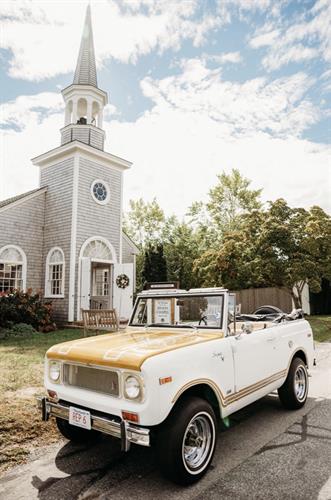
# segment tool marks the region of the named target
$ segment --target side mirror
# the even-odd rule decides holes
[[[253,329],[253,323],[251,322],[244,322],[241,327],[242,332],[248,334],[252,333]]]

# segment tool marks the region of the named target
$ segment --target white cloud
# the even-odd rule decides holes
[[[212,55],[206,56],[206,59],[214,61],[219,64],[221,65],[227,63],[231,63],[236,64],[241,62],[242,60],[239,50],[235,52],[231,52],[223,53],[216,55]]]
[[[142,89],[145,95],[151,98],[158,106],[169,105],[187,112],[199,114],[203,113],[219,123],[220,128],[227,134],[240,135],[262,131],[281,136],[288,135],[299,135],[304,130],[319,119],[319,111],[309,100],[304,98],[306,92],[315,81],[303,73],[298,73],[289,77],[280,78],[270,82],[264,78],[256,78],[240,84],[222,80],[220,70],[209,70],[201,59],[192,59],[182,61],[183,72],[179,75],[166,78],[159,81],[147,77],[142,82]]]
[[[289,64],[291,62],[300,62],[312,59],[319,55],[319,49],[315,48],[306,47],[301,44],[296,45],[287,47],[287,50],[280,51],[277,53],[274,51],[267,56],[262,60],[263,65],[270,70],[274,70],[280,68],[281,66]]]
[[[305,11],[304,15],[293,23],[289,23],[286,19],[279,20],[275,23],[268,23],[257,31],[254,36],[250,39],[250,46],[255,49],[263,47],[268,47],[268,52],[262,62],[264,66],[267,70],[274,70],[279,68],[292,62],[300,62],[320,57],[327,62],[331,62],[331,2],[328,0],[318,0],[310,10]]]
[[[47,115],[60,112],[64,109],[63,99],[60,93],[45,92],[35,95],[28,96],[24,95],[18,97],[14,100],[5,103],[0,106],[0,125],[4,126],[17,127],[21,129],[27,128],[34,124],[39,124],[40,120],[44,118]]]
[[[203,199],[216,180],[216,174],[224,169],[239,168],[245,176],[252,179],[254,187],[263,187],[264,199],[286,198],[291,204],[306,206],[317,204],[331,211],[329,192],[331,188],[330,149],[327,145],[319,144],[300,138],[300,132],[316,120],[318,112],[304,96],[311,83],[310,79],[302,73],[269,82],[265,79],[254,79],[241,84],[222,81],[219,71],[209,69],[200,61],[194,59],[182,63],[182,74],[157,81],[147,78],[141,84],[145,95],[152,99],[153,107],[134,122],[125,122],[108,118],[104,122],[109,141],[106,150],[135,162],[132,169],[125,174],[125,200],[140,197],[151,200],[155,195],[167,212],[183,215],[192,201]],[[57,94],[50,93],[21,97],[5,106],[3,116],[6,123],[11,123],[16,115],[21,117],[16,123],[17,129],[2,131],[4,169],[2,173],[0,197],[4,198],[38,186],[38,170],[30,165],[29,159],[61,144],[59,130],[63,124],[63,115]],[[49,113],[44,112],[49,104]]]
[[[161,0],[126,2],[112,0],[93,2],[92,11],[95,45],[99,66],[109,57],[124,62],[135,62],[139,56],[147,54],[154,50],[161,52],[170,48],[178,51],[183,40],[191,39],[194,45],[198,46],[203,43],[208,32],[224,22],[221,16],[207,14],[194,20],[193,16],[200,5],[198,0],[188,0],[184,2],[169,2]],[[11,77],[29,80],[40,80],[74,70],[79,44],[86,3],[73,1],[63,2],[49,2],[16,0],[18,1],[0,1],[0,19],[2,23],[2,33],[0,47],[11,51],[9,66],[9,73]]]
[[[231,168],[239,168],[243,175],[251,179],[255,188],[263,187],[263,199],[268,200],[283,197],[294,206],[309,206],[316,204],[331,212],[330,198],[329,194],[331,187],[330,164],[331,156],[330,148],[297,138],[274,138],[268,134],[257,132],[242,138],[237,138],[225,133],[221,126],[206,115],[187,112],[166,106],[145,115],[134,123],[122,123],[114,121],[108,125],[108,134],[112,139],[112,151],[133,161],[133,167],[125,175],[124,199],[127,208],[129,198],[143,197],[150,200],[155,196],[168,213],[185,214],[188,206],[195,200],[205,199],[207,191],[216,183],[216,175],[224,169],[229,172]]]

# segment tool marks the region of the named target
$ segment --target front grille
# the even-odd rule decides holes
[[[68,385],[90,390],[115,396],[119,396],[119,380],[118,373],[114,371],[77,365],[71,364],[64,364],[63,369],[63,373],[64,383]]]

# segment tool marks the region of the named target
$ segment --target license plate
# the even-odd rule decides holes
[[[91,419],[90,412],[85,410],[80,409],[70,406],[69,411],[69,422],[70,424],[90,430],[91,428]]]

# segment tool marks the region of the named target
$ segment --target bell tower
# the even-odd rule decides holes
[[[81,310],[104,304],[106,308],[114,308],[124,311],[124,302],[131,308],[130,287],[126,288],[127,300],[116,283],[116,277],[124,271],[130,278],[131,288],[133,283],[133,263],[123,263],[122,204],[123,172],[131,166],[131,162],[104,151],[105,132],[102,127],[103,110],[107,102],[107,93],[98,87],[96,69],[90,7],[87,8],[83,31],[73,83],[62,91],[65,107],[65,122],[61,132],[61,145],[33,159],[33,164],[40,167],[40,186],[46,189],[44,218],[43,245],[45,291],[49,286],[46,259],[54,249],[60,249],[63,260],[63,294],[52,298],[53,309],[59,322],[72,321],[81,318]],[[99,278],[103,280],[104,286],[99,286]]]
[[[77,63],[73,83],[62,91],[62,95],[65,103],[65,121],[64,126],[61,130],[61,145],[76,141],[82,142],[100,150],[104,149],[105,132],[102,128],[103,118],[103,110],[108,101],[106,92],[98,88],[92,26],[90,5],[88,5],[85,18],[83,31]]]

